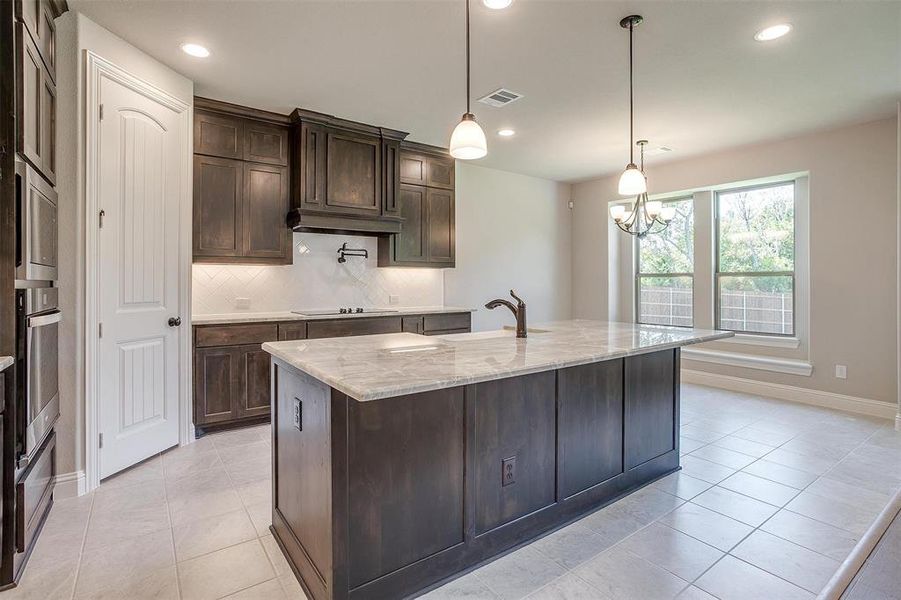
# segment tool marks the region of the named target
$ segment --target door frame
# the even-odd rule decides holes
[[[192,368],[191,278],[192,274],[192,156],[191,152],[193,124],[192,103],[188,103],[145,81],[89,50],[85,50],[85,94],[84,98],[85,148],[84,194],[85,200],[85,331],[85,465],[86,491],[95,490],[100,484],[100,402],[97,396],[100,377],[99,345],[97,336],[99,320],[99,257],[98,253],[99,225],[98,216],[100,115],[99,108],[100,86],[103,78],[107,78],[179,113],[183,136],[183,172],[179,201],[181,222],[178,233],[179,271],[179,300],[178,313],[183,319],[178,333],[179,367],[179,445],[191,444],[194,440],[191,404]]]

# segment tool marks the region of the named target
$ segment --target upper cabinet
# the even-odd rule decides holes
[[[58,13],[58,7],[54,7],[52,3],[46,0],[15,0],[15,10],[17,19],[23,23],[31,37],[46,67],[47,74],[52,81],[56,82],[56,29],[54,20]]]
[[[443,268],[455,266],[455,220],[454,161],[445,150],[440,148],[405,142],[401,146],[398,154],[399,190],[397,200],[398,212],[403,219],[400,232],[396,235],[379,239],[378,266],[409,266]]]
[[[342,231],[369,234],[390,234],[400,231],[401,219],[397,205],[399,176],[398,151],[405,133],[340,119],[320,113],[297,109],[291,115],[295,130],[295,147],[293,169],[293,207],[288,223],[296,229],[318,231]]]
[[[56,183],[56,107],[57,103],[55,73],[50,65],[55,65],[54,41],[48,42],[46,57],[32,35],[26,21],[18,21],[16,25],[16,87],[17,149],[26,160],[52,184]],[[45,23],[45,14],[51,23],[40,26],[46,39],[55,40],[55,29],[52,34],[46,31],[52,27],[52,14],[43,9],[43,3],[33,6],[33,2],[24,2],[16,5],[23,14],[32,14],[25,8],[30,7],[39,11],[40,23]]]
[[[289,182],[288,155],[290,132],[288,117],[195,97],[194,134],[194,190],[193,247],[194,262],[261,264],[288,264],[292,263],[291,236],[285,221],[289,206]]]

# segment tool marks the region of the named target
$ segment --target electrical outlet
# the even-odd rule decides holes
[[[249,309],[251,304],[249,298],[237,297],[239,298],[235,298],[235,309]]]
[[[516,457],[514,456],[502,460],[502,487],[515,483],[516,471]]]
[[[845,365],[835,364],[835,377],[841,379],[847,379],[847,366]]]
[[[397,295],[389,295],[389,304],[391,305],[395,305],[399,303],[401,298]]]

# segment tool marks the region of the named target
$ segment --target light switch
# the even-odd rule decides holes
[[[239,298],[235,298],[235,309],[249,309],[251,303],[249,298],[237,297]]]

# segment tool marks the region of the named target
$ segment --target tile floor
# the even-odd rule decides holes
[[[682,397],[682,434],[683,470],[425,595],[429,600],[460,599],[702,599],[813,598],[901,483],[901,437],[888,421],[685,384]],[[20,586],[2,598],[86,598],[173,599],[238,598],[258,600],[305,597],[268,531],[270,498],[269,429],[264,426],[207,436],[191,446],[169,451],[106,481],[93,495],[57,501]]]

